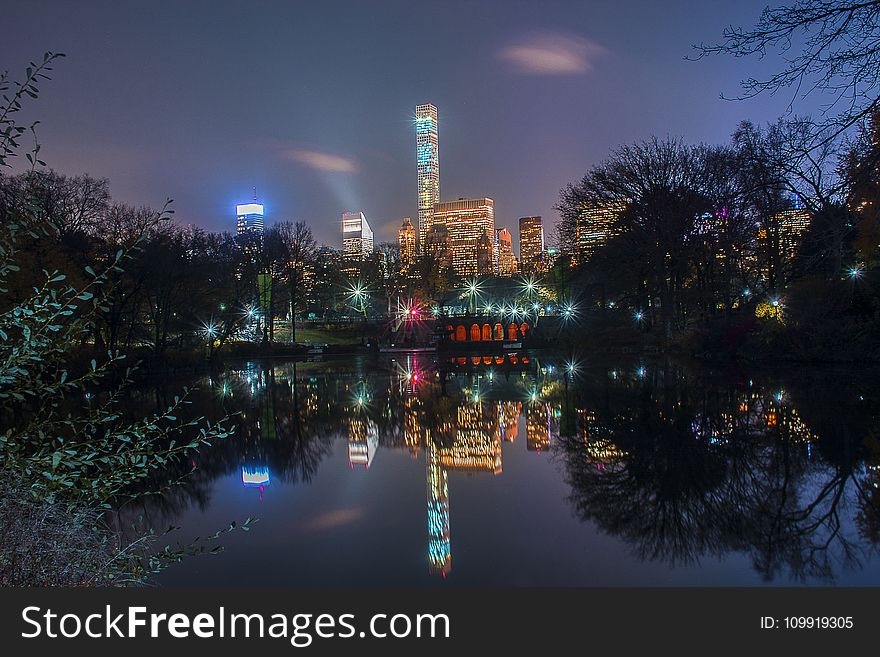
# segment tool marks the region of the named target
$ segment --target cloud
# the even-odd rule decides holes
[[[321,171],[339,173],[351,173],[357,171],[358,167],[356,161],[352,158],[318,151],[302,149],[288,149],[282,154],[288,159],[304,164],[309,167]]]
[[[595,60],[608,52],[606,48],[584,37],[549,32],[535,35],[521,42],[501,48],[496,54],[499,59],[509,64],[514,72],[529,75],[574,75],[592,71]]]
[[[306,531],[323,531],[333,529],[356,522],[363,518],[365,514],[364,509],[358,508],[341,508],[327,512],[312,519],[305,523],[303,527]]]

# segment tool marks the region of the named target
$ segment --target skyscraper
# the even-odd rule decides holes
[[[477,260],[477,250],[480,237],[485,231],[490,237],[495,235],[494,210],[494,199],[485,197],[476,199],[465,199],[436,203],[433,209],[433,223],[444,224],[448,233],[448,241],[452,259],[452,266],[455,274],[461,277],[473,276],[478,273]]]
[[[496,243],[498,256],[497,261],[497,274],[500,276],[514,276],[518,271],[517,263],[512,246],[512,238],[511,234],[507,228],[502,228],[497,231]]]
[[[343,212],[342,220],[343,253],[346,259],[360,261],[373,252],[373,233],[363,212]]]
[[[528,216],[519,218],[520,268],[524,274],[542,273],[545,269],[545,251],[544,234],[541,216]]]
[[[614,234],[618,218],[625,208],[624,204],[609,204],[605,205],[589,205],[584,207],[578,217],[576,227],[576,261],[581,264],[587,262],[599,249],[603,247]]]
[[[480,276],[490,276],[494,274],[494,243],[487,231],[484,231],[478,240],[477,247],[477,274]]]
[[[798,204],[791,208],[777,213],[774,218],[778,228],[780,253],[784,259],[793,260],[796,256],[804,234],[810,226],[811,216],[808,210]]]
[[[237,224],[236,231],[237,235],[241,238],[248,237],[262,239],[264,231],[264,206],[257,202],[257,197],[254,195],[253,202],[249,203],[236,205]]]
[[[258,255],[262,248],[264,232],[264,206],[257,202],[256,193],[251,203],[241,204],[236,205],[237,224],[236,229],[236,238],[239,246],[252,262],[255,262]]]
[[[405,217],[401,227],[398,232],[398,243],[400,258],[400,268],[402,273],[407,274],[414,264],[416,256],[416,234],[410,217]]]
[[[440,201],[438,114],[436,106],[429,104],[416,105],[415,113],[418,186],[418,224],[419,252],[424,253],[427,233],[430,229],[433,219],[433,206]]]
[[[452,267],[452,256],[450,246],[449,234],[444,223],[434,223],[427,234],[424,249],[425,254],[431,256],[434,260],[434,266],[441,270],[446,270]]]

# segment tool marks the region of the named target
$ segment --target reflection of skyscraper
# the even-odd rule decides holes
[[[437,447],[429,436],[426,441],[427,499],[428,534],[428,554],[429,564],[432,571],[446,576],[451,568],[450,518],[449,514],[448,477],[446,470],[441,466]]]
[[[617,446],[607,429],[600,424],[597,413],[593,410],[587,409],[577,409],[578,421],[581,436],[591,458],[601,465],[609,465],[621,459],[626,453]]]
[[[531,403],[526,408],[526,442],[528,451],[535,451],[539,452],[550,447],[550,406],[546,403]]]
[[[241,473],[242,485],[246,487],[264,487],[270,485],[270,474],[267,466],[241,466]]]
[[[457,275],[463,277],[477,274],[477,255],[479,239],[485,231],[490,237],[495,235],[494,208],[494,199],[484,197],[476,199],[466,199],[437,203],[434,206],[432,221],[436,224],[441,223],[445,225],[448,233],[448,240],[452,258],[452,267]]]
[[[440,448],[440,461],[443,466],[450,469],[468,472],[490,472],[494,474],[500,473],[502,468],[502,454],[498,417],[493,417],[491,411],[498,409],[494,404],[473,403],[475,404],[462,403],[457,409],[457,420],[454,440],[451,446]]]
[[[499,402],[499,424],[502,440],[509,442],[515,442],[518,432],[518,422],[522,404],[519,402],[505,401],[507,402]]]
[[[350,465],[363,465],[368,469],[378,448],[378,426],[368,418],[360,414],[349,418],[348,445]]]
[[[439,156],[438,115],[437,108],[431,104],[416,105],[415,113],[418,186],[418,227],[420,252],[424,252],[427,234],[431,228],[434,206],[440,199]]]
[[[545,249],[542,216],[530,216],[519,218],[520,268],[523,273],[528,274],[541,273],[544,269],[544,255]]]

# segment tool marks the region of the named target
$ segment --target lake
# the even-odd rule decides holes
[[[880,585],[880,421],[880,379],[875,371],[846,368],[715,368],[663,359],[610,358],[567,361],[538,353],[446,355],[400,354],[390,357],[304,362],[249,362],[209,376],[139,386],[130,393],[132,409],[161,408],[185,386],[192,387],[190,411],[213,419],[236,413],[236,436],[200,452],[169,479],[195,469],[182,483],[125,509],[125,515],[158,528],[175,525],[174,539],[184,543],[250,517],[258,519],[250,531],[222,535],[222,553],[188,558],[157,576],[161,585],[338,586],[544,586],[722,586],[806,584]]]

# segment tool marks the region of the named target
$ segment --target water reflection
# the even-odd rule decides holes
[[[567,502],[578,518],[623,543],[639,560],[665,565],[691,565],[732,554],[747,555],[753,567],[765,580],[832,581],[840,569],[857,568],[871,559],[880,534],[880,444],[877,378],[825,370],[776,376],[695,370],[669,361],[596,364],[548,359],[532,353],[434,359],[409,354],[394,361],[250,364],[204,380],[193,401],[200,414],[241,413],[237,438],[198,455],[195,475],[163,497],[146,502],[146,513],[170,518],[191,503],[207,509],[211,481],[230,472],[241,472],[241,486],[258,489],[261,501],[278,484],[310,481],[338,441],[345,441],[351,469],[369,469],[385,450],[402,450],[425,464],[427,566],[430,572],[446,578],[453,567],[455,494],[451,473],[503,478],[503,450],[524,449],[551,457],[568,488]],[[525,487],[543,485],[519,471],[514,484]],[[501,527],[512,535],[529,527]]]

